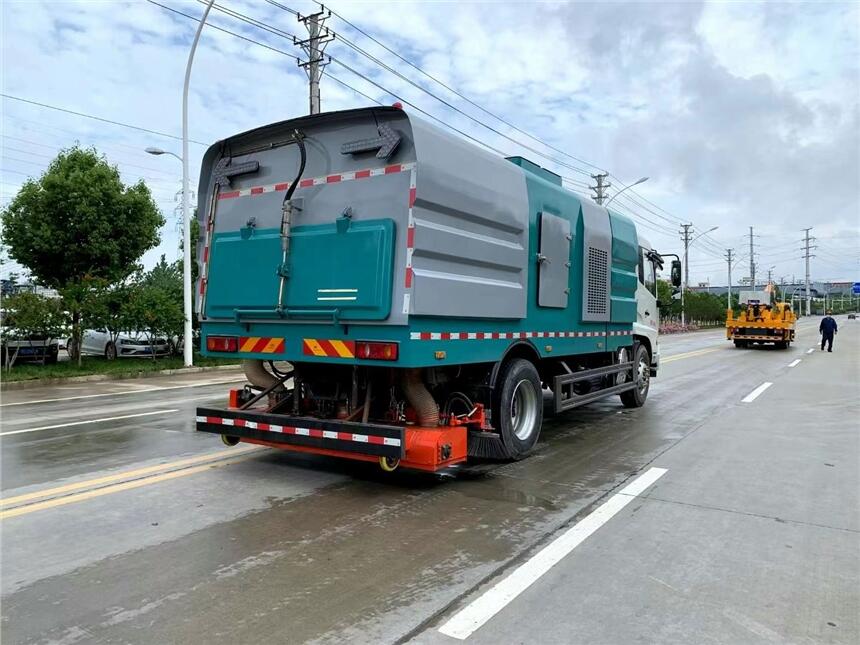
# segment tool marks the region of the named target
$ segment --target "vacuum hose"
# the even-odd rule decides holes
[[[262,360],[256,359],[242,360],[243,371],[246,377],[251,384],[262,389],[266,389],[272,386],[280,380],[266,369]],[[278,391],[283,389],[283,384],[275,390]]]
[[[419,425],[426,427],[436,427],[439,423],[439,411],[435,400],[422,381],[420,369],[406,369],[404,373],[404,378],[401,386],[408,402],[412,408],[416,411]]]

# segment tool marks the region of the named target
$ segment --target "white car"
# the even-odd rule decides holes
[[[156,338],[151,343],[147,334],[143,333],[120,333],[114,342],[111,334],[107,329],[84,330],[82,342],[82,355],[89,355],[102,356],[109,360],[119,357],[151,357],[154,353],[156,357],[169,355],[172,347],[166,338]],[[73,346],[70,338],[67,343],[68,347]]]

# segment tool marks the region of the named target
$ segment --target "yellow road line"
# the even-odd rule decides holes
[[[727,347],[716,347],[714,348],[702,349],[684,353],[671,355],[662,359],[661,363],[666,363],[691,357],[698,356],[727,349]]]
[[[8,506],[46,497],[54,497],[83,489],[92,488],[124,480],[139,479],[151,474],[168,471],[173,471],[208,462],[216,461],[230,457],[242,456],[247,453],[258,451],[260,447],[253,447],[224,450],[204,455],[119,473],[73,483],[7,498],[0,500],[0,506]]]
[[[0,512],[0,520],[6,519],[46,509],[83,501],[97,497],[142,487],[161,482],[188,476],[211,469],[233,464],[254,456],[246,453],[235,458],[165,473],[151,477],[129,481],[117,484],[62,497],[47,500],[6,510]]]

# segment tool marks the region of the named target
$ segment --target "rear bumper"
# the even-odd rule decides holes
[[[259,411],[216,408],[198,408],[196,415],[196,431],[236,437],[243,441],[285,449],[366,461],[376,461],[382,457],[400,461],[403,467],[432,472],[467,460],[467,430],[464,426],[429,428],[358,423],[274,414]]]

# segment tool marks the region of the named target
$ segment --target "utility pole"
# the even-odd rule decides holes
[[[805,286],[806,314],[807,316],[811,315],[810,275],[810,258],[815,256],[810,254],[811,249],[816,247],[810,247],[810,242],[815,239],[810,237],[809,233],[812,227],[804,229],[805,234],[805,245],[804,249],[805,267]]]
[[[594,201],[600,205],[603,205],[606,195],[606,191],[613,185],[607,181],[608,173],[599,173],[591,176],[596,182],[596,186],[590,186],[590,189],[596,193],[593,196]]]
[[[319,12],[305,16],[297,13],[297,20],[302,23],[308,31],[309,38],[305,40],[295,40],[294,44],[302,48],[307,56],[307,60],[297,59],[298,65],[306,70],[309,82],[309,106],[310,114],[317,114],[321,112],[320,81],[323,68],[331,61],[323,53],[327,44],[334,39],[334,35],[324,26],[324,22],[332,15],[327,9]]]
[[[684,243],[684,273],[682,282],[681,297],[681,308],[682,326],[686,325],[685,306],[685,292],[688,287],[688,277],[689,273],[688,268],[688,250],[690,242],[692,223],[688,224],[681,224],[683,230],[678,232],[682,235],[682,239]]]
[[[751,287],[753,291],[756,290],[756,269],[754,253],[754,240],[753,227],[749,226],[750,234],[750,253],[749,251],[750,258],[750,273]]]
[[[728,270],[728,281],[727,304],[727,309],[732,309],[732,278],[731,274],[732,270],[732,259],[733,249],[727,249],[726,254]]]

